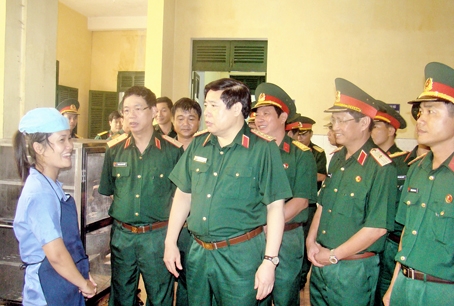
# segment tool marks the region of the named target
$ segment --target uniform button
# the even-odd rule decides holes
[[[141,175],[139,175],[136,177],[140,179],[141,177]]]
[[[413,235],[416,235],[417,233],[416,229],[415,231],[414,229],[412,232]]]
[[[354,197],[355,194],[353,193],[349,194],[352,196],[350,197]]]
[[[196,170],[196,172],[199,172],[200,171],[198,167]]]
[[[327,211],[330,213],[333,211],[330,209]]]
[[[203,217],[202,220],[205,221],[206,221],[206,217]]]
[[[441,211],[440,214],[442,216],[446,213],[443,211]]]
[[[323,188],[327,186],[325,185],[324,183],[322,186]]]
[[[220,154],[223,155],[225,153],[222,151],[220,151]]]
[[[207,198],[211,198],[211,194],[207,194]]]
[[[163,178],[165,176],[162,174],[160,174],[160,178]]]
[[[141,161],[142,157],[142,156],[140,156],[139,158]]]
[[[341,167],[340,170],[343,171],[346,169],[343,167]]]
[[[406,203],[408,205],[412,204],[410,203],[412,202],[408,200]]]
[[[238,177],[241,175],[238,173],[236,173],[235,176]]]
[[[135,197],[138,198],[141,196],[138,194],[137,193]]]
[[[423,203],[422,202],[421,207],[425,208],[427,206],[425,205],[427,204]]]
[[[322,234],[326,234],[326,230],[322,230]]]
[[[213,175],[216,176],[219,174],[216,172],[214,172]]]
[[[338,192],[338,189],[336,188],[335,187],[334,192]]]
[[[140,214],[137,212],[136,211],[135,216],[138,216]]]
[[[117,177],[120,177],[120,174],[117,174]]]
[[[405,256],[401,256],[400,258],[403,262],[404,260],[405,262],[406,258]]]
[[[429,180],[434,180],[434,176],[430,175],[432,176],[429,176]]]

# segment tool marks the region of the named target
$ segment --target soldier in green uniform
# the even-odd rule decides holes
[[[122,103],[124,117],[128,117],[131,134],[124,134],[108,142],[109,147],[106,152],[99,189],[99,193],[108,196],[113,195],[113,201],[108,213],[113,219],[111,238],[111,263],[112,273],[109,305],[135,305],[139,276],[142,275],[147,295],[147,305],[172,305],[173,297],[174,279],[168,272],[162,260],[164,251],[164,243],[172,199],[175,189],[168,176],[184,150],[175,146],[170,137],[154,132],[152,120],[156,112],[156,97],[148,88],[141,86],[133,86],[125,92]]]
[[[374,127],[371,135],[374,142],[378,147],[388,154],[388,155],[395,163],[397,171],[397,185],[396,212],[402,189],[405,182],[408,166],[405,160],[408,155],[408,151],[403,151],[395,144],[396,133],[397,129],[406,129],[406,122],[400,114],[390,106],[382,101],[377,100],[376,104],[379,110],[374,119]],[[384,251],[380,253],[380,272],[377,286],[376,297],[376,305],[382,305],[382,299],[390,284],[392,277],[395,264],[394,258],[397,252],[403,225],[395,221],[393,231],[389,232],[385,244]]]
[[[273,137],[280,148],[280,152],[284,168],[294,196],[285,203],[284,210],[286,224],[285,224],[281,247],[279,252],[280,262],[279,266],[276,270],[276,280],[272,295],[273,305],[299,305],[300,301],[299,294],[305,241],[302,225],[308,218],[307,209],[309,202],[315,203],[317,196],[316,181],[317,173],[315,159],[311,153],[310,148],[286,135],[285,127],[287,118],[294,117],[296,109],[293,101],[284,90],[274,84],[268,83],[262,83],[256,89],[255,93],[258,99],[254,109],[256,113],[255,122],[258,129],[262,132]]]
[[[154,130],[162,134],[170,136],[171,138],[175,138],[177,135],[171,120],[172,116],[171,110],[173,106],[173,103],[171,99],[167,97],[158,97],[157,100],[157,113],[155,119],[157,123],[154,126]]]
[[[430,152],[414,161],[408,172],[397,214],[396,221],[404,225],[398,252],[395,258],[397,262],[391,284],[383,299],[384,305],[452,305],[454,300],[454,205],[453,201],[454,189],[454,69],[441,63],[433,62],[426,65],[425,70],[426,80],[423,93],[416,100],[409,102],[419,104],[420,110],[416,125],[418,143],[431,147]]]
[[[170,178],[178,187],[173,201],[165,247],[164,260],[169,271],[178,278],[177,269],[181,269],[180,255],[177,245],[178,235],[187,217],[188,227],[194,238],[187,261],[187,274],[189,305],[211,305],[214,301],[218,305],[256,305],[272,291],[276,266],[279,262],[278,254],[284,227],[284,199],[291,198],[292,194],[282,163],[278,147],[271,137],[249,128],[245,121],[250,112],[251,102],[250,91],[243,83],[232,79],[221,79],[207,84],[205,88],[205,105],[204,114],[207,130],[197,134],[172,172]],[[266,223],[268,228],[266,240],[262,228]]]
[[[108,120],[110,128],[110,130],[99,133],[97,135],[94,139],[97,140],[109,140],[115,138],[125,132],[122,129],[123,116],[117,111],[115,110],[109,114]]]
[[[317,190],[321,189],[322,182],[326,179],[327,169],[326,170],[327,163],[326,154],[322,148],[312,143],[311,139],[313,134],[312,127],[315,122],[313,119],[298,114],[286,127],[289,136],[305,145],[309,147],[315,159],[317,167]],[[305,240],[306,240],[316,209],[316,200],[310,202],[307,210],[308,216],[307,221],[305,221],[303,225]],[[300,289],[304,289],[311,264],[307,257],[307,251],[305,248],[301,276],[301,280]]]
[[[180,142],[185,151],[191,142],[192,142],[194,134],[198,131],[202,112],[200,105],[195,101],[189,98],[182,98],[176,101],[171,110],[173,119],[174,128],[177,134],[176,141]],[[192,241],[192,237],[191,237],[187,227],[187,223],[185,223],[179,235],[178,242],[177,244],[180,251],[180,255],[182,267],[179,271],[179,275],[177,279],[178,285],[176,295],[176,305],[179,306],[189,305],[188,299],[186,275],[186,264],[187,258]]]
[[[333,106],[325,112],[332,112],[331,121],[337,142],[344,147],[334,153],[330,162],[327,178],[321,188],[318,200],[319,205],[314,217],[306,243],[308,256],[313,265],[310,286],[311,305],[373,305],[379,272],[379,254],[383,249],[387,231],[393,229],[395,210],[397,175],[395,166],[390,158],[374,144],[370,136],[373,125],[373,119],[377,112],[373,98],[349,81],[337,77],[335,81],[337,91],[336,100]]]
[[[78,117],[79,115],[78,110],[80,106],[80,103],[75,99],[71,98],[67,98],[58,104],[56,108],[62,115],[68,119],[70,125],[71,137],[72,138],[83,138],[81,137],[75,133],[78,122]]]

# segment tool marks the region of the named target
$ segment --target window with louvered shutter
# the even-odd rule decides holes
[[[88,137],[93,138],[99,133],[104,131],[108,131],[110,128],[108,120],[108,117],[111,112],[118,109],[118,92],[99,91],[95,91],[89,90],[89,122]]]
[[[145,82],[145,72],[143,71],[119,71],[117,77],[117,91],[119,92],[123,92],[127,90],[129,88],[133,86],[144,86]]]
[[[68,98],[73,98],[77,100],[78,100],[78,88],[69,87],[69,86],[58,85],[57,88],[57,93],[56,102],[55,106],[57,106],[59,103]]]

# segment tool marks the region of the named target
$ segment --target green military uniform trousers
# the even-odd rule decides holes
[[[207,250],[195,241],[192,242],[190,253],[187,263],[187,276],[188,288],[192,289],[188,291],[189,305],[230,305],[234,306],[245,305],[264,305],[267,301],[256,301],[256,295],[257,291],[254,289],[255,275],[258,268],[263,261],[265,245],[265,235],[262,233],[257,236],[247,241],[237,244],[214,250]],[[213,301],[215,295],[217,300]]]
[[[174,280],[173,275],[168,272],[163,260],[164,242],[167,231],[167,227],[139,234],[130,232],[114,221],[111,233],[111,264],[113,265],[112,284],[116,283],[116,286],[112,286],[111,295],[109,302],[109,306],[118,305],[136,305],[136,294],[138,286],[139,275],[142,274],[147,293],[147,305],[166,305],[171,306],[173,302],[173,298]],[[114,295],[118,303],[114,305]]]
[[[300,226],[295,229],[284,232],[281,246],[279,250],[279,256],[280,262],[275,271],[275,288],[279,288],[279,290],[273,290],[272,297],[275,306],[295,305],[299,305],[300,301],[299,293],[300,289],[300,276],[304,250],[304,235],[302,226]]]
[[[376,300],[376,305],[382,305],[382,299],[389,287],[392,279],[395,266],[395,255],[398,251],[398,244],[390,239],[388,237],[385,242],[384,251],[380,255],[380,272],[378,281],[377,285]]]
[[[308,212],[308,217],[307,221],[303,223],[304,239],[304,244],[306,240],[312,223],[312,221],[314,216],[317,208],[316,204],[309,203],[309,205],[306,209]],[[307,256],[307,251],[305,247],[304,250],[303,261],[301,273],[301,278],[300,289],[304,288],[307,281],[307,276],[309,272],[310,268],[312,264],[308,259]]]
[[[177,288],[176,297],[176,306],[185,306],[189,305],[187,287],[186,271],[188,254],[193,240],[187,226],[184,226],[181,231],[177,243],[180,253],[180,258],[183,269],[178,271],[179,275],[177,279],[178,284]]]
[[[416,280],[406,277],[400,272],[394,284],[391,296],[390,305],[395,306],[407,306],[424,305],[445,306],[454,304],[454,284],[444,284],[432,282],[427,282],[420,280]]]
[[[323,267],[312,267],[310,287],[310,301],[312,306],[325,305],[330,306],[337,305],[341,306],[352,305],[374,305],[376,287],[379,271],[379,255],[370,257],[356,260],[341,260],[336,264]]]

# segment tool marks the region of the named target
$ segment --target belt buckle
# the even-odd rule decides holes
[[[132,226],[131,228],[131,232],[136,234],[136,233],[140,232],[138,231],[139,227]]]
[[[411,268],[408,267],[404,269],[408,270],[407,271],[407,277],[408,277],[414,280],[415,278],[415,270]]]
[[[212,243],[207,243],[203,241],[201,241],[204,248],[208,250],[213,250],[214,248]]]

